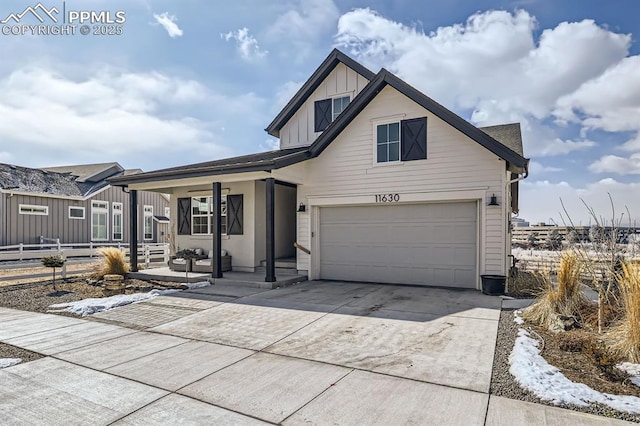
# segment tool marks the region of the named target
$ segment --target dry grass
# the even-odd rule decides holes
[[[622,265],[622,273],[618,280],[624,315],[622,319],[615,324],[606,334],[607,344],[612,351],[621,358],[633,363],[640,363],[640,265],[626,263]]]
[[[546,287],[546,281],[540,273],[529,271],[518,271],[517,276],[508,278],[508,290],[507,295],[514,297],[524,297],[529,298],[536,297],[543,292]]]
[[[105,275],[114,274],[124,275],[130,271],[130,267],[125,258],[124,252],[117,248],[113,247],[104,247],[98,249],[98,253],[101,257],[101,261],[96,268],[94,272],[93,277],[97,279],[102,279]]]
[[[575,253],[567,252],[562,255],[557,277],[557,286],[554,286],[549,278],[545,277],[546,287],[533,305],[523,312],[523,318],[532,323],[544,327],[550,327],[554,318],[558,315],[579,317],[580,308],[587,302],[581,291],[581,283],[580,276],[582,269],[582,265]]]

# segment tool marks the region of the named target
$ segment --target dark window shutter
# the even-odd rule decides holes
[[[178,235],[191,235],[191,198],[178,198],[177,213],[177,225]]]
[[[426,117],[401,121],[401,161],[407,161],[418,160],[427,158],[427,153],[426,149],[427,145],[427,139],[426,135],[427,121]]]
[[[237,195],[227,195],[227,235],[243,235],[243,194]]]
[[[332,99],[324,99],[326,100],[315,101],[314,106],[315,110],[314,117],[315,132],[321,132],[325,130],[329,125],[332,121]]]

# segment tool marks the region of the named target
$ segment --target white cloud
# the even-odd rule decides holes
[[[268,138],[259,147],[261,151],[271,151],[278,150],[279,148],[279,143],[278,139]]]
[[[326,33],[333,30],[335,24],[339,17],[339,11],[333,0],[295,0],[295,2],[283,3],[279,5],[285,10],[269,28],[268,33],[270,37],[295,46],[295,50],[286,52],[288,57],[293,56],[297,62],[304,60],[310,54],[317,39]]]
[[[564,204],[571,219],[575,224],[587,225],[593,221],[582,200],[589,206],[593,208],[598,218],[610,222],[613,215],[609,195],[610,194],[614,203],[616,219],[620,219],[620,215],[624,213],[624,222],[628,221],[627,207],[631,216],[631,221],[640,222],[640,198],[628,195],[640,192],[640,183],[622,183],[610,178],[587,184],[583,187],[574,187],[566,182],[552,183],[548,181],[533,181],[525,180],[521,182],[520,208],[521,212],[519,216],[533,222],[549,222],[550,217],[561,225],[563,216],[567,220],[560,201]]]
[[[297,92],[304,83],[305,82],[301,82],[287,81],[287,82],[279,86],[276,92],[274,101],[273,110],[279,112],[292,98]]]
[[[245,27],[234,31],[232,31],[225,34],[221,34],[221,38],[227,41],[234,40],[236,41],[238,51],[243,59],[247,61],[251,61],[255,59],[259,59],[265,57],[269,52],[260,48],[257,40],[249,34],[249,29]]]
[[[621,175],[640,174],[640,153],[635,153],[626,158],[613,155],[606,155],[594,162],[589,166],[589,170],[596,173],[615,173]]]
[[[535,176],[539,174],[546,173],[552,173],[561,172],[565,170],[557,167],[550,166],[546,166],[540,162],[534,161],[530,161],[529,166],[529,172],[531,176]]]
[[[181,37],[183,34],[183,30],[179,28],[176,22],[177,18],[173,15],[169,15],[168,11],[159,15],[157,14],[152,14],[157,23],[163,27],[171,38]]]
[[[586,82],[574,92],[559,99],[554,114],[562,120],[580,122],[589,129],[601,129],[612,132],[623,131],[640,131],[640,55],[625,58],[596,78]],[[577,118],[576,111],[581,112],[587,118]]]
[[[47,69],[19,69],[0,81],[0,91],[4,95],[0,100],[0,138],[6,146],[12,146],[11,154],[21,165],[32,166],[92,162],[115,161],[127,162],[148,169],[218,158],[233,153],[225,144],[225,134],[217,129],[234,124],[234,139],[238,134],[237,119],[241,116],[242,128],[263,124],[266,101],[250,93],[232,96],[211,91],[196,81],[182,79],[158,73],[133,73],[109,70],[76,81]],[[197,115],[206,110],[206,117],[216,117],[215,122]]]
[[[529,135],[524,138],[526,155],[559,155],[594,145],[588,141],[567,141],[559,137],[557,131],[544,122],[557,108],[558,100],[579,90],[585,83],[598,78],[621,62],[627,55],[631,40],[630,36],[611,32],[597,25],[591,20],[576,22],[562,22],[554,28],[544,30],[537,41],[533,35],[537,25],[536,19],[523,9],[512,13],[504,11],[489,11],[472,15],[465,23],[442,27],[428,34],[418,28],[390,20],[369,9],[358,9],[340,16],[335,40],[338,46],[345,48],[374,70],[384,66],[441,103],[455,110],[473,110],[472,121],[484,125],[517,121],[528,125]]]

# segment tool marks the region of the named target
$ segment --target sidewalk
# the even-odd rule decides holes
[[[310,346],[322,344],[308,331],[348,321],[352,342],[358,342],[358,326],[379,330],[380,340],[401,338],[385,332],[398,324],[409,330],[442,328],[438,335],[450,333],[450,324],[493,323],[492,310],[485,307],[415,319],[416,312],[403,312],[414,319],[401,320],[398,311],[375,315],[345,314],[346,301],[374,303],[380,289],[351,285],[321,289],[301,286],[284,290],[206,288],[186,295],[194,298],[161,296],[153,300],[94,315],[91,320],[49,315],[0,308],[0,341],[47,355],[42,359],[0,370],[0,408],[4,424],[168,424],[329,424],[352,425],[372,424],[509,425],[551,424],[620,425],[628,423],[567,410],[491,396],[475,383],[457,386],[410,378],[440,362],[436,357],[452,355],[425,347],[416,355],[405,351],[404,341],[398,340],[399,354],[387,353],[370,360],[331,363],[285,354],[293,349],[285,343],[306,340]],[[413,367],[403,373],[396,365],[411,356]],[[387,345],[376,341],[360,351],[364,354]],[[443,383],[456,377],[453,370],[438,378]],[[288,299],[298,307],[285,309],[279,301]],[[225,328],[234,332],[223,336]]]

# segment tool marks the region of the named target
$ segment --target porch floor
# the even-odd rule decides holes
[[[151,280],[177,282],[196,282],[209,280],[215,285],[232,285],[259,288],[273,288],[282,287],[307,280],[307,275],[302,274],[298,274],[296,270],[282,269],[276,269],[276,282],[265,282],[265,271],[248,272],[230,271],[223,273],[223,278],[212,279],[210,273],[196,273],[190,272],[187,277],[184,272],[173,271],[166,267],[161,267],[129,273],[127,277],[144,280]]]

